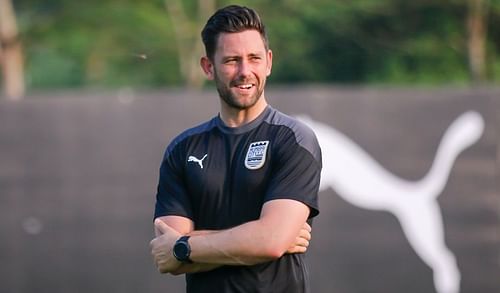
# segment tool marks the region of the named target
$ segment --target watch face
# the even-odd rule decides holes
[[[177,259],[183,261],[188,259],[188,254],[189,250],[187,244],[183,242],[179,242],[175,244],[174,249],[174,254]]]

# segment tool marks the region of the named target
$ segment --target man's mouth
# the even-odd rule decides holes
[[[238,87],[240,89],[247,90],[253,87],[253,84],[239,84],[241,85],[236,85],[236,87]]]

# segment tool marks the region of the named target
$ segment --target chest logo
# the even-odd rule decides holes
[[[189,156],[188,158],[188,162],[193,162],[198,163],[201,169],[203,169],[203,161],[207,156],[209,154],[205,154],[201,159],[199,159],[194,156]]]
[[[254,170],[261,168],[264,164],[266,159],[266,155],[269,143],[269,141],[259,141],[257,142],[252,142],[249,147],[248,150],[247,154],[245,158],[245,166],[247,169]]]

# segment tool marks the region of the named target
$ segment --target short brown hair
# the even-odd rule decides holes
[[[201,33],[202,39],[205,46],[205,50],[208,58],[213,59],[214,56],[218,38],[221,33],[235,33],[247,30],[254,30],[259,31],[267,51],[269,48],[269,44],[265,27],[260,17],[255,10],[247,7],[236,5],[230,5],[216,11],[208,20]]]

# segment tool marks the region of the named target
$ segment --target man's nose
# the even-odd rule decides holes
[[[243,60],[240,62],[239,71],[239,75],[242,76],[246,77],[250,75],[251,71],[251,68],[249,62],[245,60]]]

